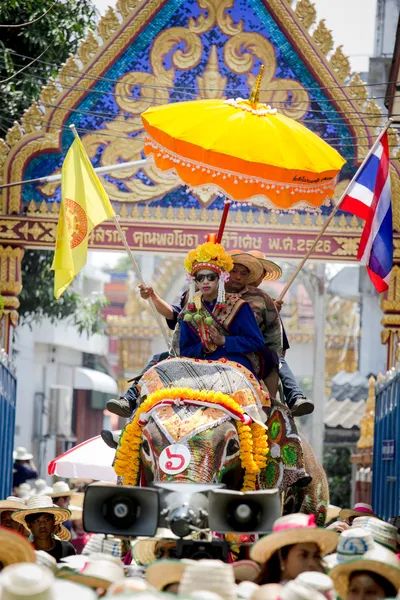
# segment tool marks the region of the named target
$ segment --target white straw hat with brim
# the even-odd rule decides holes
[[[52,492],[48,494],[48,496],[54,498],[66,496],[70,496],[75,493],[76,493],[77,490],[73,489],[70,488],[67,482],[61,481],[57,481],[53,486]]]
[[[259,587],[256,583],[249,581],[244,580],[237,584],[237,599],[248,600],[251,598],[254,593]]]
[[[258,259],[262,263],[264,271],[264,276],[263,281],[275,281],[282,276],[282,269],[275,263],[266,258],[262,252],[258,251],[249,251],[248,255],[249,254]],[[257,281],[256,279],[253,281],[248,280],[248,285],[253,285]]]
[[[48,486],[47,482],[43,479],[39,479],[35,481],[34,495],[49,495],[49,492],[52,492],[52,487]]]
[[[19,497],[24,500],[26,500],[34,494],[34,491],[31,486],[27,483],[22,483],[16,490],[18,498]]]
[[[15,496],[10,496],[5,499],[6,500],[1,500],[0,503],[0,513],[4,511],[14,511],[24,509],[26,506],[25,502],[22,499]]]
[[[113,583],[123,578],[124,576],[124,569],[122,563],[118,564],[114,561],[109,559],[91,561],[89,556],[84,568],[78,571],[68,568],[62,568],[57,572],[57,577],[68,581],[72,581],[79,584],[96,589],[99,588],[107,589]]]
[[[282,600],[326,600],[325,596],[320,592],[315,589],[296,580],[291,580],[284,586],[280,594],[279,599]]]
[[[236,586],[234,578],[233,568],[231,564],[227,564],[217,560],[202,559],[189,564],[184,571],[182,577],[179,587],[179,595],[192,594],[196,591],[207,591],[216,593],[226,600],[236,600]]]
[[[361,557],[343,562],[334,567],[329,574],[334,583],[335,590],[342,599],[347,597],[350,578],[353,573],[359,571],[373,573],[382,577],[394,586],[396,592],[400,587],[400,562],[395,553],[375,543],[374,549],[368,551]]]
[[[300,513],[295,513],[277,519],[274,524],[272,533],[262,538],[251,547],[250,554],[251,559],[263,564],[268,561],[275,551],[286,546],[302,543],[315,543],[319,548],[322,556],[331,553],[335,550],[338,540],[338,534],[333,531],[317,527],[315,523],[314,515],[308,515]]]
[[[139,592],[155,589],[146,581],[140,577],[125,577],[117,581],[110,585],[105,596],[106,597],[134,596]]]
[[[326,522],[328,523],[333,519],[338,517],[342,509],[338,506],[329,504],[328,506],[326,518]]]
[[[146,570],[145,576],[146,582],[161,592],[167,585],[169,585],[176,583],[180,583],[184,572],[188,565],[195,561],[189,560],[172,560],[167,559],[163,560],[158,560],[149,565]]]
[[[345,521],[352,517],[368,516],[371,517],[379,518],[373,511],[372,506],[368,504],[364,503],[356,503],[353,509],[342,509],[339,514],[339,519]]]
[[[17,447],[13,453],[13,459],[14,461],[21,460],[25,461],[33,459],[33,455],[27,451],[28,450],[24,447]]]
[[[174,541],[178,539],[178,537],[174,535],[170,529],[166,528],[158,528],[156,532],[156,536],[152,538],[148,538],[138,539],[133,546],[133,557],[136,562],[141,565],[146,566],[154,562],[157,558],[155,553],[157,544],[161,541]]]
[[[344,531],[339,535],[336,552],[325,557],[324,561],[329,570],[333,568],[338,564],[354,559],[362,557],[367,551],[374,549],[375,543],[371,533],[364,529],[354,527]]]
[[[364,516],[362,517],[357,517],[353,520],[351,528],[363,528],[371,534],[375,542],[376,542],[395,552],[397,549],[397,528],[394,526],[377,518],[373,517]]]
[[[1,597],[2,600],[69,600],[72,598],[76,598],[80,600],[96,600],[97,596],[95,592],[73,583],[56,580],[52,572],[47,568],[38,564],[22,563],[12,565],[4,569],[1,574],[1,584],[2,588]]]
[[[2,563],[3,567],[16,563],[35,563],[36,561],[35,551],[31,543],[22,535],[11,529],[0,527],[0,563]]]
[[[309,587],[325,595],[326,594],[331,591],[333,591],[334,587],[332,579],[326,574],[314,571],[306,571],[297,576],[295,580],[296,582]]]
[[[28,530],[29,528],[26,522],[26,516],[38,513],[48,513],[54,515],[54,519],[55,525],[59,525],[70,519],[70,511],[67,509],[61,508],[53,504],[52,500],[50,497],[42,495],[36,495],[31,497],[27,500],[25,509],[18,510],[12,514],[13,520],[24,525]]]
[[[258,587],[253,593],[250,600],[275,600],[280,597],[284,586],[282,584],[274,583],[269,584],[265,584]]]
[[[258,280],[263,277],[264,269],[263,265],[259,259],[253,256],[248,253],[238,250],[233,250],[228,253],[231,255],[234,264],[238,264],[246,267],[249,271],[247,282],[253,282]]]
[[[261,569],[259,565],[255,562],[251,560],[241,560],[233,563],[234,575],[236,583],[244,582],[245,581],[251,582],[255,582],[261,573]]]
[[[59,567],[58,567],[56,559],[47,552],[42,550],[35,550],[36,562],[38,564],[44,566],[49,569],[54,573],[58,572]]]

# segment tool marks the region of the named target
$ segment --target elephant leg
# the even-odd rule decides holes
[[[325,523],[327,511],[329,503],[329,489],[326,474],[322,466],[317,460],[315,455],[309,443],[302,437],[302,443],[304,455],[305,470],[312,476],[312,480],[310,484],[304,487],[292,486],[285,495],[283,509],[283,514],[287,514],[295,512],[301,512],[307,514],[314,514],[317,525],[322,527]]]

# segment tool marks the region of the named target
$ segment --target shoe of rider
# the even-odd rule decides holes
[[[107,410],[112,413],[124,418],[129,418],[133,412],[136,408],[139,395],[139,392],[137,388],[136,383],[132,383],[134,384],[127,390],[126,394],[118,399],[110,399],[106,404]]]
[[[117,449],[118,445],[118,441],[114,438],[113,432],[109,430],[102,430],[100,434],[103,440],[106,444],[108,446],[113,449]]]

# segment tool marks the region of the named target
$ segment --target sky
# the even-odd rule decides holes
[[[376,9],[376,0],[314,0],[317,12],[317,20],[325,19],[326,25],[332,32],[335,46],[343,45],[343,51],[350,59],[352,70],[356,72],[368,72],[369,58],[373,55],[374,47],[375,15]],[[113,252],[101,252],[95,251],[93,257],[94,265],[100,268],[105,265],[112,267],[122,254]],[[103,15],[109,5],[115,6],[115,0],[94,0],[97,7]]]

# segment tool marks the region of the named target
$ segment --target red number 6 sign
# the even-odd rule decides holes
[[[160,469],[167,474],[178,474],[185,470],[190,465],[191,455],[189,449],[182,444],[174,444],[165,448],[161,454],[159,460]]]

